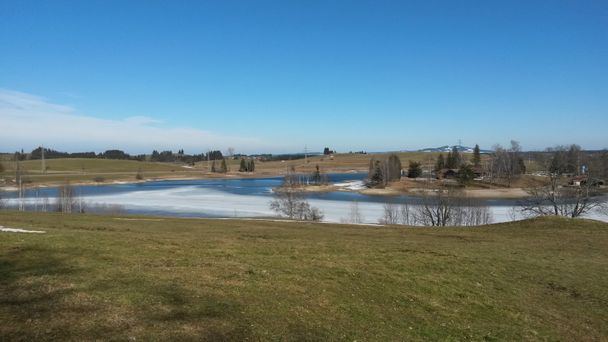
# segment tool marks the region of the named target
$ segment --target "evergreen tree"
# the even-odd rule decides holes
[[[422,173],[422,171],[421,164],[418,162],[410,161],[409,163],[408,174],[408,178],[415,178],[419,177]]]
[[[457,180],[460,185],[465,186],[469,184],[474,180],[475,176],[473,170],[470,165],[464,165],[462,166],[461,166],[458,173]]]
[[[248,171],[250,172],[254,172],[255,170],[255,163],[253,159],[252,158],[249,162]]]
[[[151,156],[150,160],[153,161],[158,161],[159,159],[160,154],[159,153],[157,150],[154,150],[151,155]]]
[[[459,153],[458,148],[457,146],[453,146],[452,149],[452,160],[453,164],[452,168],[459,168],[461,163],[461,157]]]
[[[370,162],[369,182],[371,186],[384,186],[384,174],[382,168],[382,163],[378,160],[374,160],[373,158]]]
[[[518,161],[519,174],[520,173],[525,175],[526,169],[525,163],[523,158],[519,158]]]
[[[390,182],[395,181],[399,181],[401,177],[401,172],[402,166],[401,162],[399,158],[396,154],[391,154],[381,160],[373,158],[370,159],[368,177],[372,186],[376,186],[381,185],[377,182],[382,182],[382,185],[386,185]]]
[[[213,160],[211,168],[211,172],[215,172],[213,173],[217,172],[216,167],[216,165],[215,160]]]
[[[452,155],[450,150],[447,155],[445,166],[445,167],[449,169],[453,168],[453,160]]]
[[[443,154],[440,154],[437,159],[435,167],[435,171],[437,171],[437,172],[445,168],[446,166],[445,160]]]
[[[446,161],[445,166],[450,169],[455,169],[459,167],[461,163],[461,161],[457,146],[453,146],[452,150],[448,153]]]
[[[473,165],[476,166],[480,166],[481,161],[480,150],[479,146],[477,143],[474,148],[472,160]]]
[[[221,161],[220,171],[218,172],[223,173],[227,173],[228,169],[226,161],[223,157]]]
[[[315,168],[315,172],[314,170],[311,176],[312,180],[312,182],[315,184],[320,184],[321,182],[321,174],[320,169],[318,163]]]
[[[247,163],[244,158],[241,158],[240,163],[239,172],[247,172],[248,170]]]

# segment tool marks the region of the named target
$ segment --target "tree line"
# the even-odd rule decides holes
[[[181,162],[191,164],[202,161],[213,160],[220,160],[224,158],[223,153],[219,150],[214,150],[198,154],[186,154],[182,148],[176,152],[169,150],[162,151],[154,150],[149,154],[140,154],[132,155],[121,150],[116,149],[108,150],[99,153],[93,152],[76,152],[72,153],[59,151],[48,148],[39,147],[26,154],[23,150],[19,152],[15,152],[15,159],[20,161],[27,160],[41,160],[44,154],[44,159],[73,158],[90,158],[105,159],[128,160],[142,161],[165,162]]]

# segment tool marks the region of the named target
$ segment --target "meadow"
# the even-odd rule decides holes
[[[544,218],[472,228],[421,228],[362,226],[247,220],[180,219],[157,217],[73,215],[0,211],[0,226],[40,230],[45,234],[0,233],[0,340],[223,340],[348,341],[433,340],[608,340],[608,224],[586,220]]]
[[[49,159],[45,161],[46,173],[42,173],[42,162],[38,160],[21,161],[20,166],[28,186],[43,185],[56,185],[68,181],[75,183],[99,183],[119,181],[135,181],[138,173],[145,179],[213,178],[236,177],[262,177],[282,175],[293,168],[298,172],[312,172],[317,164],[325,172],[340,172],[367,171],[371,155],[361,154],[338,154],[331,158],[324,156],[312,156],[306,159],[280,161],[257,161],[255,173],[244,173],[238,172],[240,159],[227,160],[229,170],[228,174],[210,173],[210,163],[205,161],[197,163],[193,166],[177,163],[148,162],[124,160],[72,158]],[[14,179],[16,164],[5,155],[2,161],[4,172],[0,172],[0,179]],[[424,161],[437,156],[432,153],[404,152],[399,154],[405,164],[409,160]]]

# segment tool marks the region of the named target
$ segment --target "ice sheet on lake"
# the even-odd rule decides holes
[[[89,205],[117,205],[127,210],[140,211],[152,211],[187,215],[192,214],[198,214],[217,217],[263,217],[276,216],[269,206],[272,196],[235,194],[222,191],[194,186],[181,186],[175,188],[141,191],[136,191],[103,195],[86,196],[82,199]],[[308,199],[309,203],[323,211],[325,222],[341,222],[349,218],[353,202],[341,200]],[[357,201],[358,209],[364,223],[377,223],[383,215],[384,203]],[[504,222],[523,219],[511,206],[488,206],[495,222]],[[608,221],[608,217],[592,214],[586,217],[604,221]],[[36,199],[26,197],[25,202],[32,205]],[[18,199],[9,199],[9,204],[16,205]],[[415,205],[410,205],[410,209],[414,209]],[[53,198],[50,203],[54,203]]]
[[[87,198],[87,201],[100,203],[120,205],[127,209],[140,210],[150,210],[167,211],[179,213],[187,213],[200,212],[210,215],[221,217],[266,217],[276,215],[268,208],[272,197],[266,196],[242,195],[198,187],[181,187],[172,189],[149,191],[136,191],[127,193]],[[324,215],[324,221],[331,222],[341,222],[349,217],[353,202],[349,201],[314,199],[307,199],[311,205],[320,209]],[[383,214],[384,206],[381,202],[357,202],[358,209],[364,223],[377,223]],[[511,206],[489,206],[494,222],[505,222],[523,219]],[[608,218],[590,214],[590,218],[605,220]],[[414,208],[415,204],[409,207]]]

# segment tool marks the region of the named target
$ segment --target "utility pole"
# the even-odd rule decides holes
[[[427,182],[429,185],[431,181],[432,171],[432,159],[430,156],[427,158],[427,162],[428,176]]]
[[[79,200],[79,213],[83,213],[83,207],[82,192],[80,187],[78,188],[79,194],[78,196]]]
[[[43,145],[41,145],[41,161],[42,173],[45,174],[46,172],[45,161],[45,157],[44,153],[45,153]]]
[[[38,210],[39,194],[39,189],[37,186],[35,189],[35,196],[34,207],[34,211],[37,212]]]
[[[18,188],[18,195],[19,199],[18,208],[19,211],[24,211],[23,192],[20,161],[19,160],[20,156],[17,152],[15,155],[16,169],[15,180],[17,184]]]

